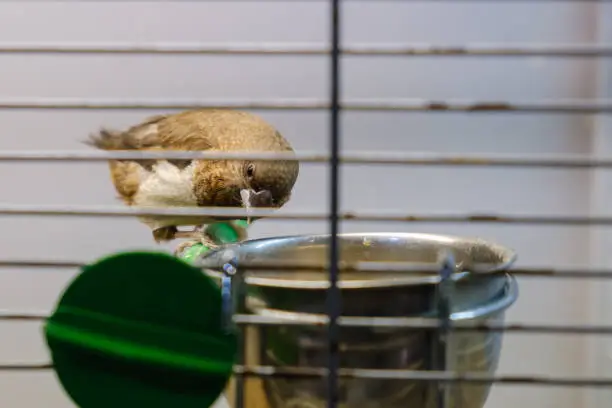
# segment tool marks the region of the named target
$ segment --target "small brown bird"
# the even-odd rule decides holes
[[[200,160],[114,160],[109,163],[112,181],[120,199],[129,206],[140,207],[196,207],[200,206],[239,207],[265,207],[280,208],[289,200],[299,172],[299,163],[295,161]],[[114,131],[103,129],[93,136],[85,143],[103,150],[162,150],[272,152],[295,153],[289,143],[276,129],[261,118],[252,114],[233,110],[197,109],[174,114],[155,116],[124,131]],[[207,245],[214,246],[210,238],[203,235],[199,228],[219,220],[212,217],[202,216],[186,218],[180,217],[158,216],[154,217],[140,217],[141,221],[150,227],[156,242],[168,241],[177,238],[187,238],[203,242]],[[177,226],[196,226],[192,231],[179,231]]]

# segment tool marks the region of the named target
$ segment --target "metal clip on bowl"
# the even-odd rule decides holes
[[[239,278],[237,271],[237,258],[233,257],[231,260],[223,265],[223,275],[221,279],[222,314],[222,324],[226,333],[234,329],[233,316],[236,311],[236,300],[240,298],[241,283],[238,282]]]
[[[234,330],[233,315],[238,311],[242,289],[242,278],[238,272],[238,258],[233,252],[222,249],[212,250],[202,244],[195,244],[177,256],[197,267],[221,272],[219,280],[222,302],[222,325],[226,332]],[[242,219],[228,222],[221,222],[209,225],[205,232],[217,245],[229,245],[234,244],[247,238],[248,223]]]

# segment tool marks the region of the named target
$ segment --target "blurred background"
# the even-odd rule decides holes
[[[0,54],[0,102],[50,100],[54,98],[132,100],[138,99],[211,101],[301,98],[324,100],[329,97],[328,61],[325,56],[24,55]],[[0,44],[76,44],[269,43],[326,45],[329,35],[329,6],[325,1],[121,2],[0,1]],[[342,209],[436,214],[496,213],[518,215],[611,215],[612,180],[605,170],[570,170],[375,166],[348,166],[342,169]],[[345,1],[343,8],[343,45],[416,43],[455,46],[463,44],[612,44],[612,6],[600,1],[452,1]],[[431,57],[352,57],[343,57],[342,99],[412,98],[439,101],[449,99],[522,102],[611,97],[611,65],[595,58]],[[346,151],[404,151],[467,154],[581,154],[605,157],[612,152],[610,120],[601,115],[580,115],[501,113],[385,113],[345,112],[342,121],[342,148]],[[110,252],[137,249],[172,250],[153,243],[148,229],[131,218],[0,217],[0,258],[91,261]],[[342,231],[429,232],[483,237],[514,249],[519,256],[518,266],[612,267],[610,234],[606,228],[487,224],[465,225],[351,222],[342,224]],[[117,201],[104,163],[0,163],[1,204],[116,205]],[[80,142],[100,127],[125,128],[159,111],[0,110],[0,150],[88,149]],[[604,338],[570,335],[510,334],[506,335],[498,374],[574,376],[612,375],[609,344]],[[611,323],[609,298],[612,292],[604,281],[570,279],[554,280],[520,278],[520,300],[508,311],[508,322],[598,324]],[[49,311],[75,271],[1,269],[0,274],[0,309],[16,311]],[[574,408],[611,406],[610,392],[576,388],[496,385],[486,407]],[[72,408],[52,373],[0,373],[0,407]],[[328,147],[327,112],[263,111],[259,113],[277,127],[299,151],[326,151]],[[0,362],[36,362],[48,360],[38,323],[0,323]],[[303,164],[293,197],[283,211],[327,211],[327,168],[320,164]],[[250,237],[328,232],[324,222],[259,220],[251,229]]]

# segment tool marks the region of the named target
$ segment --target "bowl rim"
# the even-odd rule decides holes
[[[490,274],[505,271],[516,261],[517,255],[514,250],[491,241],[476,237],[440,234],[408,232],[352,232],[338,234],[339,239],[370,238],[392,238],[435,241],[450,243],[455,242],[472,243],[476,246],[486,246],[493,252],[500,254],[501,262],[494,264],[486,264],[482,267],[472,267],[468,270],[457,272],[450,277],[455,282],[466,278],[472,274]],[[250,249],[259,245],[286,240],[290,240],[297,243],[315,240],[328,240],[331,234],[296,234],[252,239],[229,245],[206,253],[193,264],[202,268],[208,276],[219,279],[223,274],[215,270],[221,267],[219,263],[220,258],[228,259],[236,254],[240,260],[241,249],[242,248]],[[357,289],[380,288],[429,284],[436,284],[440,282],[440,276],[432,274],[425,276],[410,276],[382,279],[344,280],[338,279],[337,285],[341,289]],[[247,285],[252,286],[299,289],[300,290],[325,290],[329,288],[330,284],[328,279],[312,280],[299,280],[288,278],[254,276],[253,274],[247,274],[244,278]],[[216,257],[218,259],[214,267],[210,261]],[[240,261],[239,261],[236,269],[240,270]]]
[[[452,322],[486,319],[503,312],[510,308],[518,299],[519,295],[519,287],[516,278],[510,274],[505,274],[504,278],[506,282],[503,288],[496,297],[489,299],[483,304],[477,305],[468,309],[450,313],[449,318]],[[269,317],[286,321],[300,321],[309,320],[314,323],[322,323],[328,315],[303,312],[275,309],[267,307],[261,307],[254,312],[255,315]],[[369,316],[365,319],[371,319],[384,320],[384,327],[388,327],[396,322],[395,326],[400,327],[407,320],[422,321],[438,317],[433,314],[426,314],[426,315],[415,317],[393,317]],[[341,316],[340,319],[347,321],[363,320],[363,317],[347,316]],[[366,324],[360,323],[359,325],[347,327],[376,327],[375,323]]]

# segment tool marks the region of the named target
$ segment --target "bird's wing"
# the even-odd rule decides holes
[[[212,146],[194,130],[195,125],[173,119],[178,115],[159,115],[148,118],[141,123],[123,131],[115,131],[107,129],[101,129],[98,133],[90,135],[89,140],[85,143],[98,149],[110,151],[115,150],[207,150]],[[156,160],[114,160],[109,162],[112,181],[120,197],[126,204],[131,205],[139,189],[143,173],[152,171]],[[182,169],[189,165],[192,160],[167,160],[173,165]],[[174,134],[182,143],[171,143]],[[183,143],[186,139],[191,143]]]
[[[259,117],[249,113],[232,110],[210,109],[196,109],[173,114],[154,116],[135,126],[120,132],[103,129],[89,138],[88,144],[103,150],[188,150],[197,151],[218,150],[222,151],[241,150],[262,150],[266,151],[291,150],[289,145],[272,126]],[[156,160],[125,160],[123,161],[110,161],[111,175],[117,191],[124,202],[131,204],[138,190],[143,171],[151,172]],[[190,164],[192,160],[167,160],[177,168],[183,169]]]
[[[177,150],[177,148],[164,143],[165,138],[162,132],[168,126],[162,126],[168,119],[168,115],[159,115],[147,119],[147,120],[124,131],[115,131],[104,128],[97,133],[90,135],[89,139],[86,143],[98,149],[105,150],[155,150],[170,149]],[[149,171],[156,160],[132,160]],[[170,161],[176,165],[182,167],[185,165],[184,161]]]

